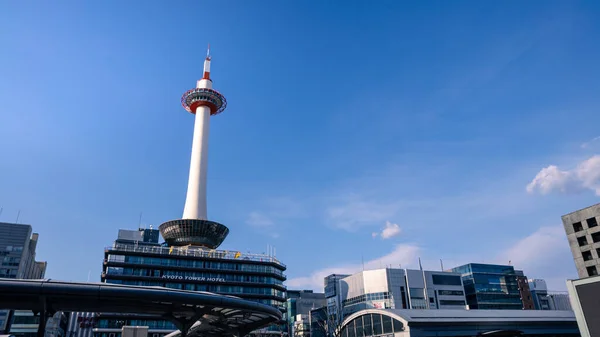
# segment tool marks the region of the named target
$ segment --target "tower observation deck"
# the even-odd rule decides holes
[[[212,88],[212,81],[210,75],[211,56],[209,47],[204,63],[204,70],[202,78],[197,81],[196,88],[189,90],[182,95],[181,102],[184,109],[195,115],[195,119],[187,193],[182,219],[167,221],[158,227],[167,244],[171,246],[199,246],[214,249],[220,245],[229,233],[229,229],[224,225],[207,219],[207,182],[208,144],[210,116],[219,114],[225,110],[227,102],[224,96]]]

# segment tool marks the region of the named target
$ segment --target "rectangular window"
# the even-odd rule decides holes
[[[578,237],[577,240],[580,247],[583,246],[587,245],[588,244],[587,240],[585,236],[581,236],[583,237]]]
[[[440,305],[459,305],[464,306],[465,304],[465,302],[461,300],[440,300]]]
[[[393,333],[393,327],[392,318],[386,315],[382,315],[382,319],[383,331],[384,334],[389,334]]]
[[[595,217],[591,217],[593,218],[590,218],[586,220],[588,227],[588,228],[592,228],[598,226],[598,225],[597,221]]]
[[[582,251],[582,256],[584,261],[588,261],[593,259],[591,251],[584,251],[583,253]]]
[[[363,318],[365,329],[364,334],[365,332],[365,336],[373,336],[373,323],[371,320],[371,315],[364,315]]]
[[[374,314],[372,315],[373,323],[373,335],[380,335],[383,333],[381,321],[381,315],[379,314]]]
[[[591,234],[592,240],[595,243],[600,242],[600,232],[596,232]]]
[[[572,225],[575,232],[578,232],[583,230],[583,227],[581,222],[575,222],[577,223],[573,223]]]
[[[461,277],[457,275],[448,275],[432,274],[433,284],[438,285],[457,285],[462,286]]]
[[[401,290],[402,304],[402,308],[405,309],[407,308],[406,297],[405,289],[402,285],[400,288]]]
[[[464,292],[459,290],[439,290],[438,293],[441,296],[463,296],[464,294]]]
[[[588,273],[588,276],[594,276],[598,275],[598,274],[597,270],[595,266],[590,266],[586,268]]]

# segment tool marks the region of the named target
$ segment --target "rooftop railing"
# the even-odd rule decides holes
[[[274,257],[264,254],[243,253],[240,251],[218,250],[210,250],[197,247],[191,247],[187,246],[179,247],[173,246],[169,247],[129,244],[117,243],[105,248],[107,250],[116,250],[128,252],[132,252],[149,253],[168,256],[171,255],[179,256],[202,257],[216,258],[236,261],[240,260],[275,263],[283,267],[287,266]]]

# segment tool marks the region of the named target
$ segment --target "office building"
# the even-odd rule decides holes
[[[522,304],[522,310],[533,310],[535,309],[533,297],[531,293],[527,277],[523,273],[523,272],[519,270],[515,270],[517,281],[518,289]]]
[[[283,284],[286,278],[284,272],[286,268],[275,256],[269,255],[244,253],[237,251],[209,250],[202,247],[186,246],[182,247],[160,244],[158,230],[150,228],[135,231],[127,230],[119,230],[117,239],[112,246],[106,248],[103,262],[102,282],[129,285],[156,286],[195,291],[205,291],[236,296],[244,299],[274,306],[285,312],[286,308],[286,289]],[[170,321],[136,315],[109,314],[103,313],[95,319],[94,337],[119,337],[123,326],[149,326],[148,337],[160,337],[177,329]],[[264,333],[285,331],[285,321],[279,324],[265,329]]]
[[[29,279],[40,279],[44,277],[47,264],[43,262],[36,261],[36,250],[39,237],[39,234],[32,232],[32,227],[26,224],[6,223],[0,222],[0,278]],[[8,333],[10,330],[11,317],[21,316],[21,312],[13,313],[8,310],[0,310],[0,333]],[[20,317],[16,321],[23,321]],[[37,324],[35,329],[37,330]]]
[[[41,262],[35,261],[37,244],[38,242],[39,234],[33,233],[31,225],[8,223],[0,223],[0,256],[1,260],[0,271],[0,277],[5,278],[28,279],[38,279],[43,278],[46,268],[46,262]]]
[[[299,333],[304,334],[308,334],[309,329],[309,318],[311,310],[322,307],[326,305],[325,293],[315,293],[311,290],[287,290],[287,298],[286,305],[287,309],[285,315],[287,321],[288,331],[290,335],[296,335]],[[301,333],[295,327],[299,325],[303,329]],[[300,321],[304,321],[301,323],[295,323]]]
[[[562,216],[562,220],[577,270],[579,278],[583,278],[598,275],[600,270],[600,227],[597,225],[600,220],[600,203]]]
[[[530,287],[533,300],[534,304],[536,310],[572,310],[568,293],[562,292],[549,292],[546,284],[545,280],[541,279],[530,279],[528,282]]]
[[[343,318],[343,314],[338,312],[338,308],[342,307],[340,284],[340,281],[345,278],[351,275],[347,274],[332,274],[324,277],[324,288],[326,300],[327,310],[328,319],[334,322],[340,323]]]
[[[332,319],[333,317],[328,316],[327,306],[322,306],[324,307],[313,309],[311,310],[309,315],[310,335],[312,337],[324,337],[328,336],[328,331],[334,332],[341,322],[339,324]]]
[[[465,296],[460,274],[449,272],[386,268],[384,269],[366,270],[340,279],[340,294],[341,306],[335,310],[345,317],[355,312],[369,308],[414,309],[466,309]]]
[[[513,309],[517,310],[524,309],[525,305],[521,297],[522,293],[529,293],[519,286],[519,279],[526,279],[521,271],[515,270],[513,266],[471,263],[450,269],[454,272],[461,274],[467,302],[469,309]],[[528,305],[531,305],[531,298],[526,298]]]

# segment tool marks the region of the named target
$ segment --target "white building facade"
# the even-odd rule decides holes
[[[340,296],[341,308],[337,309],[345,317],[355,312],[369,308],[385,309],[466,309],[466,301],[461,277],[459,273],[387,268],[363,271],[347,277],[340,279]]]

